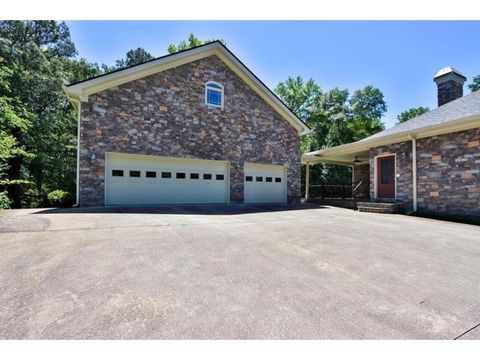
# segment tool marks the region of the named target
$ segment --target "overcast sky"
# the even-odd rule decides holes
[[[334,87],[346,88],[352,91],[370,84],[379,87],[384,94],[389,109],[384,119],[387,127],[393,126],[399,113],[412,107],[423,106],[436,108],[436,87],[432,79],[437,70],[448,65],[457,68],[468,78],[467,85],[473,77],[480,74],[480,21],[474,22],[432,21],[427,22],[409,21],[398,22],[370,21],[219,21],[68,21],[72,36],[80,56],[90,61],[112,65],[116,59],[122,58],[128,50],[141,46],[155,56],[166,55],[168,44],[183,41],[191,31],[201,39],[214,38],[224,39],[228,47],[261,79],[272,89],[289,76],[300,75],[306,79],[313,78],[325,91]],[[465,94],[470,92],[465,86]]]

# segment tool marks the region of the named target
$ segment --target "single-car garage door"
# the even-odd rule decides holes
[[[286,203],[286,184],[285,167],[280,165],[272,165],[249,163],[245,163],[244,170],[245,181],[244,184],[244,195],[245,203]]]
[[[106,197],[105,201],[107,205],[180,204],[229,203],[229,167],[228,162],[220,161],[138,155],[114,153],[106,153],[106,178],[105,191]]]

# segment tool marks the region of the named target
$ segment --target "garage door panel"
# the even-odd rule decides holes
[[[110,205],[139,204],[184,204],[207,203],[225,203],[229,202],[228,162],[201,160],[197,159],[167,158],[151,156],[108,153],[107,158],[107,168],[106,203]],[[124,177],[113,176],[113,170],[123,170]],[[130,177],[129,170],[140,171],[140,177]],[[150,178],[146,177],[147,172],[155,173],[156,177]],[[217,173],[223,175],[223,180],[216,180]],[[211,174],[211,180],[204,179],[204,174]],[[184,178],[177,178],[177,173],[184,174]]]
[[[286,184],[285,167],[281,165],[258,164],[250,163],[246,163],[244,169],[245,182],[244,189],[244,193],[245,203],[286,203]]]

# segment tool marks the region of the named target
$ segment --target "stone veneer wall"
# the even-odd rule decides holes
[[[369,184],[370,182],[370,165],[368,164],[363,164],[359,165],[355,165],[354,168],[353,174],[353,179],[354,183],[359,183],[357,182],[363,181],[363,183]]]
[[[82,103],[81,110],[80,145],[80,206],[104,205],[105,152],[114,152],[231,161],[231,202],[243,202],[243,164],[247,162],[285,165],[287,169],[287,198],[290,203],[300,202],[300,138],[296,130],[251,89],[216,56],[206,58],[90,95],[87,103]],[[215,81],[224,85],[225,101],[223,109],[205,106],[205,86],[206,81]]]
[[[370,177],[370,164],[362,164],[358,165],[355,165],[353,171],[353,181],[355,186],[361,181],[363,182],[356,191],[357,196],[360,196],[365,199],[369,199]]]
[[[405,210],[410,211],[413,209],[412,158],[412,146],[411,141],[397,143],[370,149],[370,195],[373,200],[375,197],[375,157],[377,156],[391,154],[396,154],[396,200],[403,203]]]
[[[452,214],[475,215],[480,216],[480,128],[441,135],[417,140],[417,188],[418,210],[433,212]]]
[[[439,213],[480,216],[480,128],[440,135],[417,140],[417,210]],[[397,189],[397,200],[404,202],[407,211],[413,210],[413,186],[411,141],[370,149],[370,178],[371,182],[370,189],[372,199],[374,195],[374,156],[391,153],[396,153]]]

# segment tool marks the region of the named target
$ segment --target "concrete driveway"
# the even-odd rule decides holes
[[[69,210],[21,210],[0,212],[0,339],[128,339],[132,338],[157,339],[452,339],[480,323],[480,227],[395,215],[359,213],[350,210],[309,205],[294,207],[261,207],[223,206],[77,209]],[[464,335],[461,339],[480,339],[480,327]]]

